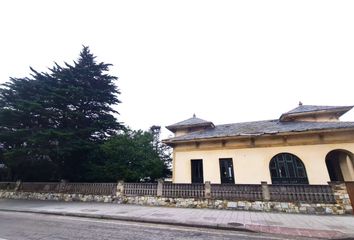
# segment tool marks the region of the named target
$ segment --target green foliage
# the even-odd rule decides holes
[[[154,135],[148,132],[127,130],[124,133],[114,136],[101,145],[99,149],[93,155],[91,160],[86,167],[88,172],[89,181],[112,181],[123,180],[128,182],[147,181],[152,181],[165,175],[167,167],[164,161],[160,158],[159,153],[154,146]]]
[[[155,126],[151,128],[149,132],[133,131],[124,128],[115,118],[112,114],[116,113],[111,106],[120,103],[117,97],[120,93],[114,83],[117,78],[108,74],[110,64],[97,63],[87,47],[83,47],[78,60],[72,65],[65,63],[64,67],[57,64],[46,73],[40,73],[31,68],[31,77],[21,78],[12,78],[0,88],[0,162],[4,162],[6,167],[0,170],[0,180],[7,178],[11,174],[13,180],[21,179],[25,181],[56,181],[60,179],[66,179],[72,181],[99,181],[104,182],[121,180],[130,181],[152,180],[168,175],[171,160],[169,149],[160,142],[160,127]]]
[[[13,178],[21,178],[25,180],[57,180],[63,178],[71,180],[79,180],[83,178],[81,174],[82,166],[89,154],[97,148],[99,144],[109,136],[114,134],[122,127],[112,114],[117,112],[110,107],[120,102],[116,96],[120,93],[114,83],[117,78],[108,74],[110,64],[97,63],[87,47],[83,47],[78,60],[72,65],[65,63],[64,67],[57,64],[46,73],[40,73],[31,68],[32,73],[30,78],[11,78],[9,82],[4,84],[0,90],[0,142],[4,150],[3,161],[12,170]]]

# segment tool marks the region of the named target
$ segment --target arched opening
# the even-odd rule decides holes
[[[281,153],[274,156],[271,160],[269,165],[272,182],[272,184],[308,184],[308,180],[306,170],[304,165],[302,161],[296,156],[292,154],[288,153]]]
[[[353,153],[350,152],[345,150],[337,149],[339,150],[334,150],[329,152],[326,156],[326,160],[325,158],[327,168],[329,175],[331,181],[354,181],[354,169],[353,164],[354,166],[353,158],[354,160]]]

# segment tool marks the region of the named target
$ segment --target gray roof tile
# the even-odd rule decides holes
[[[334,114],[338,117],[339,117],[354,107],[352,106],[327,106],[307,105],[299,105],[299,106],[292,110],[288,112],[284,113],[280,116],[280,120],[283,121],[291,120],[295,117],[299,115],[305,115],[309,114],[310,115],[324,113],[330,112]]]
[[[286,114],[299,113],[311,112],[324,111],[339,110],[346,109],[350,110],[353,106],[326,106],[308,105],[301,105],[295,108],[290,111]]]
[[[199,126],[214,126],[212,122],[201,119],[194,116],[193,117],[183,121],[167,126],[166,127],[167,129],[172,130],[182,128],[192,127]]]
[[[260,121],[237,123],[231,124],[217,125],[213,128],[206,129],[202,131],[192,132],[184,135],[164,140],[171,143],[173,142],[194,140],[210,138],[232,137],[241,136],[255,136],[267,134],[274,134],[292,132],[304,132],[314,130],[322,130],[339,129],[354,128],[354,122],[284,122],[277,120],[268,120],[264,121]]]

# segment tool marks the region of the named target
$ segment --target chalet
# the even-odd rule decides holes
[[[351,110],[353,106],[317,106],[300,104],[296,108],[281,115],[279,119],[216,125],[211,122],[195,117],[165,127],[174,133],[174,137],[164,140],[165,143],[173,147],[173,183],[202,183],[206,181],[213,183],[225,183],[258,184],[263,181],[274,184],[326,184],[330,181],[354,181],[354,122],[339,121],[340,116]]]

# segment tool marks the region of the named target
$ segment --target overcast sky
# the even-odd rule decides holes
[[[83,44],[88,45],[100,61],[113,64],[111,74],[119,77],[118,85],[122,93],[120,97],[123,103],[116,107],[120,113],[119,120],[136,129],[146,129],[152,125],[168,125],[189,118],[196,112],[197,117],[212,121],[217,124],[278,118],[284,112],[296,107],[299,101],[311,105],[354,105],[354,1],[299,1],[264,1],[181,0],[175,1],[161,0],[91,1],[67,0],[53,1],[5,0],[0,2],[0,82],[6,82],[11,77],[29,76],[29,65],[42,72],[55,61],[60,64],[77,59]],[[354,109],[341,119],[354,122]]]

